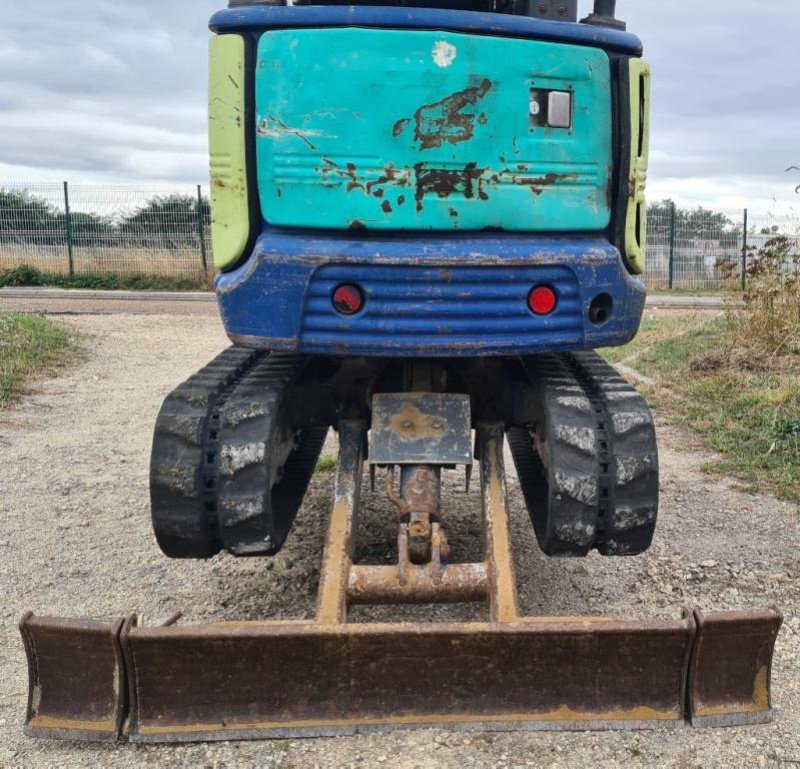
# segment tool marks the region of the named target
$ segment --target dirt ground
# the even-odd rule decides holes
[[[227,344],[213,307],[169,309],[170,314],[133,314],[136,308],[102,306],[103,313],[54,316],[83,334],[77,363],[37,386],[16,407],[0,413],[0,595],[0,767],[142,766],[381,767],[455,768],[551,766],[770,767],[800,765],[800,517],[796,506],[739,490],[734,482],[704,475],[698,469],[707,457],[693,438],[661,424],[662,504],[657,538],[649,554],[633,559],[548,560],[538,552],[514,477],[508,478],[522,609],[532,613],[616,615],[623,618],[676,617],[687,603],[703,609],[780,605],[787,618],[778,642],[773,678],[777,717],[772,725],[737,729],[594,733],[469,734],[437,729],[326,739],[149,747],[126,745],[101,747],[27,739],[21,734],[26,682],[25,660],[16,625],[23,610],[63,615],[116,616],[138,609],[155,622],[181,609],[187,622],[215,619],[307,616],[313,608],[325,520],[331,502],[332,474],[317,474],[286,548],[273,560],[237,560],[225,555],[208,562],[171,561],[161,555],[151,534],[148,505],[148,462],[152,425],[166,393]],[[450,472],[444,501],[454,554],[469,558],[479,551],[479,496],[456,493],[462,478]],[[380,561],[390,549],[393,538],[389,508],[382,493],[366,494],[367,509],[362,524],[362,555]],[[437,612],[458,616],[452,607]]]

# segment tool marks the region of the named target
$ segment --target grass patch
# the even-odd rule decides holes
[[[664,353],[660,345],[655,356],[653,347],[658,343],[665,343],[671,361],[663,361],[665,367],[671,364],[673,358],[685,355],[686,345],[693,347],[701,342],[704,334],[703,330],[710,322],[699,315],[672,315],[656,318],[647,318],[643,320],[638,335],[628,344],[621,347],[604,349],[599,352],[611,363],[623,362],[636,368],[639,359],[646,356],[649,361],[658,360],[657,356]]]
[[[328,473],[333,471],[336,467],[336,458],[325,456],[321,456],[317,461],[315,468],[315,473]]]
[[[764,350],[755,337],[750,344],[741,336],[740,321],[730,314],[710,320],[665,319],[645,322],[639,337],[626,347],[599,351],[611,362],[622,362],[655,381],[655,386],[643,388],[647,396],[673,423],[687,426],[703,437],[720,456],[704,466],[704,470],[736,476],[752,489],[770,489],[783,499],[800,500],[800,355],[789,352],[782,354]]]
[[[99,290],[168,290],[173,291],[206,290],[210,289],[210,281],[197,278],[184,278],[147,274],[133,274],[125,275],[84,273],[70,277],[60,274],[43,272],[28,265],[21,265],[7,270],[0,273],[0,287],[25,286],[43,286],[65,288],[77,288]]]
[[[34,377],[50,369],[64,359],[65,354],[74,343],[74,337],[69,331],[42,317],[23,313],[1,313],[0,318],[0,408],[7,406],[24,388]]]

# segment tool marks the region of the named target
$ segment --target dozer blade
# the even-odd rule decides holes
[[[366,427],[362,421],[340,423],[340,455],[321,571],[317,615],[315,620],[224,622],[202,625],[146,627],[122,620],[106,623],[27,617],[20,623],[32,678],[27,730],[32,735],[93,739],[127,738],[137,742],[168,742],[321,735],[413,726],[428,726],[500,730],[642,728],[650,726],[731,725],[770,719],[770,667],[781,616],[777,610],[723,614],[685,613],[681,620],[638,622],[592,618],[541,618],[520,616],[517,605],[503,465],[503,430],[500,424],[480,423],[477,429],[486,550],[483,563],[447,565],[438,559],[419,565],[401,555],[396,566],[379,568],[353,563]],[[348,604],[384,601],[389,595],[406,600],[416,591],[423,600],[486,600],[490,621],[463,623],[347,623]]]
[[[773,611],[702,616],[699,630],[690,615],[679,621],[631,622],[574,618],[524,618],[512,623],[400,624],[325,626],[311,622],[234,622],[180,627],[133,627],[117,636],[122,620],[108,623],[33,618],[23,625],[32,678],[32,701],[25,732],[33,736],[91,740],[117,740],[125,707],[123,691],[130,691],[130,710],[126,736],[135,742],[172,742],[326,735],[415,726],[500,730],[638,729],[659,726],[726,726],[770,720],[769,667],[781,615]]]
[[[121,619],[105,622],[37,617],[28,612],[19,624],[28,660],[29,688],[25,731],[29,736],[100,741],[118,740],[127,710],[127,675],[124,667],[120,636],[125,620]]]
[[[736,612],[705,614],[695,610],[697,632],[689,674],[688,692],[692,725],[699,727],[733,726],[763,723],[771,718],[771,668],[775,643],[783,617],[776,608],[761,612]]]

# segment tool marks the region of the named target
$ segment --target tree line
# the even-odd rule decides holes
[[[141,243],[160,248],[181,248],[189,245],[196,246],[198,238],[198,219],[207,224],[210,214],[208,198],[178,193],[154,196],[131,211],[107,215],[70,209],[69,221],[64,211],[46,199],[24,190],[0,188],[0,243],[24,242],[45,245],[50,241],[66,239],[68,231],[75,245],[96,246]]]

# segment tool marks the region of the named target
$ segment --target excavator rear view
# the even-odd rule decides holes
[[[639,40],[615,16],[614,0],[596,0],[593,13],[579,22],[576,0],[422,0],[344,5],[334,0],[234,0],[211,19],[209,119],[216,294],[231,346],[167,396],[155,425],[151,469],[152,523],[159,546],[171,558],[271,557],[285,545],[329,431],[337,432],[339,451],[332,507],[321,565],[316,616],[307,619],[148,626],[135,614],[111,620],[72,620],[26,615],[20,625],[29,660],[30,692],[26,731],[33,736],[150,742],[312,735],[425,725],[496,729],[580,729],[757,723],[770,718],[770,665],[781,618],[776,610],[712,613],[688,610],[671,621],[523,616],[518,607],[506,489],[505,459],[512,458],[540,549],[552,557],[634,557],[650,547],[657,523],[659,480],[656,435],[648,404],[594,349],[625,344],[636,335],[644,307],[645,210],[651,74]],[[442,498],[442,474],[457,472],[480,485],[485,557],[464,563],[447,539],[449,499]],[[359,563],[356,536],[362,494],[386,494],[397,514],[396,561],[389,565]],[[486,616],[471,622],[347,622],[353,604],[482,603]]]

